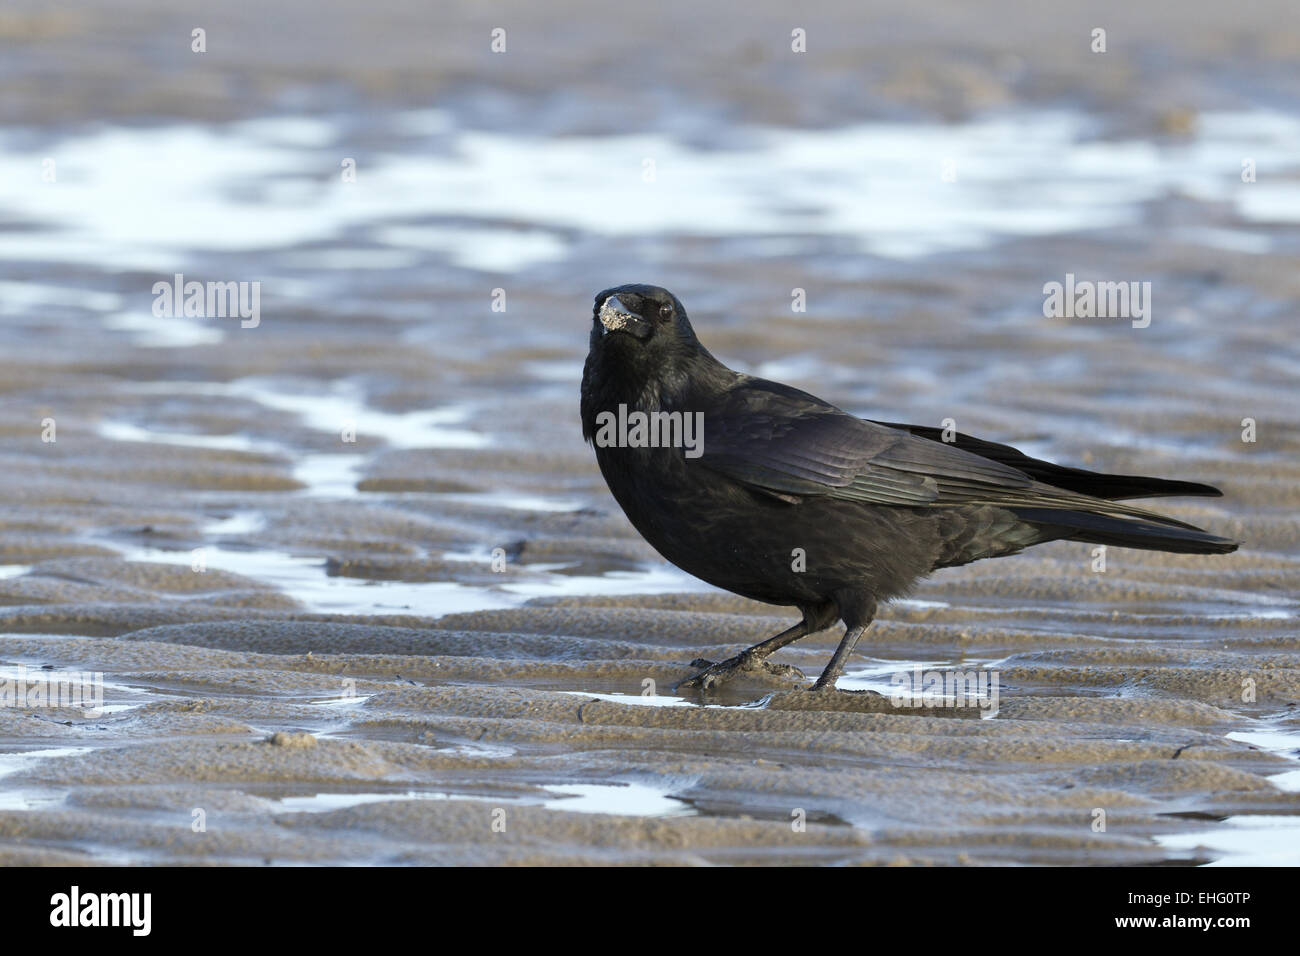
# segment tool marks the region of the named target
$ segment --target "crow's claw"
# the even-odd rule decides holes
[[[787,664],[777,664],[765,659],[757,659],[745,651],[733,657],[717,663],[702,658],[691,661],[691,666],[704,668],[700,673],[679,683],[675,689],[695,689],[706,691],[734,678],[742,676],[754,678],[767,683],[803,683],[807,678],[799,669]]]

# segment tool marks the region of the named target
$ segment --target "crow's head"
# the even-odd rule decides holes
[[[660,287],[638,284],[627,284],[602,291],[595,297],[590,347],[593,355],[600,355],[615,363],[649,368],[696,355],[702,348],[696,338],[685,309],[673,293]]]
[[[604,290],[595,297],[589,353],[583,370],[582,409],[585,437],[592,437],[598,412],[616,409],[621,403],[640,411],[683,410],[703,396],[732,382],[737,375],[715,359],[697,339],[683,305],[671,292],[657,286],[630,284]]]

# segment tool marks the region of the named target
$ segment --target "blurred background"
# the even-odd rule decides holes
[[[595,808],[789,819],[782,786],[832,823],[881,839],[879,826],[969,826],[983,834],[1026,794],[1066,782],[1119,789],[1155,807],[1099,857],[1051,799],[1026,810],[1025,846],[1059,825],[1044,850],[899,845],[830,835],[809,858],[1190,862],[1297,852],[1290,804],[1280,829],[1239,842],[1172,828],[1163,799],[1180,792],[1181,808],[1236,820],[1240,793],[1293,800],[1297,619],[1296,323],[1300,303],[1300,16],[1293,2],[699,3],[7,2],[0,13],[0,658],[108,671],[123,722],[34,739],[20,720],[1,735],[13,754],[52,751],[58,760],[15,763],[5,807],[46,807],[68,780],[95,780],[111,755],[138,783],[188,787],[198,765],[265,728],[379,747],[443,742],[441,761],[399,781],[457,792],[491,779],[625,789],[569,791]],[[1067,768],[976,799],[937,752],[926,772],[872,777],[872,759],[840,755],[863,775],[853,798],[778,747],[761,759],[794,762],[783,784],[690,772],[629,791],[626,770],[649,745],[640,737],[603,763],[571,740],[559,693],[641,695],[648,674],[665,709],[684,702],[663,690],[704,657],[785,626],[768,610],[709,590],[672,568],[637,539],[609,496],[581,439],[576,405],[594,292],[627,281],[670,287],[687,305],[701,339],[724,361],[798,385],[865,417],[940,424],[1096,469],[1207,481],[1227,490],[1167,509],[1247,546],[1230,560],[1128,554],[1092,574],[1087,546],[1052,544],[1030,557],[957,570],[899,604],[841,687],[870,687],[911,662],[1002,667],[1015,696],[1065,701],[1019,717],[1056,720],[985,753],[989,769],[1035,760],[1032,741],[1057,733],[1066,762],[1103,766],[1087,780]],[[504,685],[557,708],[551,728],[483,731],[513,755],[452,752],[470,738],[461,697],[428,695],[448,680],[488,699]],[[1067,280],[1150,283],[1150,322],[1044,315],[1044,284]],[[260,799],[309,800],[357,787],[348,764],[324,785],[263,754],[219,785]],[[369,849],[278,840],[264,806],[246,808],[243,836],[210,851],[232,860],[268,844],[297,859],[372,860]],[[188,282],[245,284],[244,315],[170,314],[158,305]],[[1206,733],[1210,766],[1176,785],[1156,769],[1132,770],[1187,734],[1189,707]],[[427,815],[367,822],[392,838],[392,854],[430,823]],[[126,860],[163,852],[146,826],[113,851]],[[124,746],[136,736],[191,734],[187,750]],[[196,725],[181,703],[220,695],[214,726]],[[683,861],[630,835],[625,859]],[[716,837],[716,848],[769,845],[747,829]],[[1134,709],[1093,715],[1085,701],[1119,694]],[[75,857],[60,807],[42,826]],[[362,682],[362,705],[337,687],[339,673]],[[337,654],[331,675],[295,654]],[[1132,750],[1097,751],[1095,737],[1125,738]],[[806,643],[814,671],[834,637]],[[830,727],[804,712],[785,731]],[[1260,775],[1292,774],[1287,798]],[[1246,703],[1243,675],[1271,689]]]

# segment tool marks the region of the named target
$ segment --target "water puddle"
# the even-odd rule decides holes
[[[366,579],[326,575],[326,559],[321,555],[301,555],[270,549],[246,549],[210,544],[202,548],[206,568],[231,572],[271,586],[316,612],[367,615],[407,611],[431,616],[519,606],[527,597],[488,588],[451,582],[412,582]],[[128,545],[115,541],[111,544],[125,560],[191,566],[192,552]]]
[[[305,428],[338,436],[341,451],[330,453],[305,453],[285,443],[235,434],[213,435],[150,429],[130,422],[104,421],[97,426],[100,437],[115,441],[148,443],[265,454],[293,461],[293,477],[305,487],[298,494],[305,497],[350,498],[359,496],[357,485],[369,456],[345,450],[352,444],[343,437],[379,438],[392,448],[484,448],[492,444],[485,434],[454,426],[466,420],[469,410],[459,407],[397,413],[379,411],[366,404],[364,393],[352,383],[338,382],[322,395],[316,382],[300,391],[289,391],[254,378],[227,383],[188,383],[183,386],[167,382],[136,383],[130,387],[136,392],[243,398],[267,409],[292,413]],[[530,503],[523,497],[513,506],[526,510],[576,510],[570,503],[559,504],[539,498]],[[486,504],[502,504],[513,496],[485,494],[480,499]],[[463,496],[472,503],[475,496]]]
[[[978,707],[981,718],[992,718],[997,714],[1000,681],[994,667],[1001,659],[967,659],[960,661],[879,661],[867,667],[848,670],[838,679],[837,688],[847,691],[872,691],[893,700],[906,707]]]
[[[17,788],[0,790],[0,811],[25,811],[53,809],[65,802],[67,793],[40,789]]]
[[[0,753],[0,777],[5,777],[26,769],[38,762],[46,760],[78,755],[90,752],[93,748],[85,747],[64,747]]]
[[[161,394],[191,398],[196,396],[245,399],[268,409],[291,413],[308,429],[338,436],[341,444],[345,433],[367,438],[378,438],[393,448],[484,448],[491,443],[481,432],[455,427],[466,420],[470,411],[462,406],[404,412],[381,411],[367,404],[365,393],[354,383],[343,381],[333,383],[323,390],[316,380],[290,388],[283,383],[248,377],[229,382],[179,382],[157,381],[124,384],[130,391],[154,395]],[[113,440],[157,442],[239,450],[287,452],[291,449],[280,443],[255,440],[240,436],[209,436],[193,433],[171,433],[148,430],[123,423],[106,423],[99,428],[102,436]]]
[[[693,815],[697,812],[690,805],[658,788],[640,783],[632,782],[612,784],[574,784],[546,786],[545,791],[558,796],[548,798],[529,796],[494,797],[443,791],[409,790],[399,792],[329,793],[280,798],[274,801],[277,811],[318,813],[332,811],[371,803],[413,800],[467,800],[502,805],[508,804],[541,806],[546,809],[570,812],[646,817]]]
[[[376,230],[371,237],[376,241],[401,248],[441,253],[452,264],[468,269],[489,272],[509,272],[539,264],[562,260],[568,253],[568,244],[554,233],[540,229],[524,230],[458,224],[452,225],[390,226]]]
[[[138,348],[184,348],[218,344],[224,339],[224,333],[220,328],[204,325],[199,320],[156,316],[150,311],[141,310],[114,313],[103,318],[102,322],[103,328],[126,333],[131,344]]]
[[[499,759],[507,759],[516,755],[518,751],[510,746],[475,743],[460,743],[447,747],[435,748],[435,752],[476,758]]]
[[[104,421],[96,428],[101,437],[114,441],[161,444],[208,449],[285,454],[285,448],[273,442],[261,442],[243,435],[236,434],[218,435],[208,435],[196,433],[152,430],[127,422]]]
[[[653,694],[649,695],[641,695],[614,693],[600,693],[568,690],[559,692],[578,697],[601,700],[609,702],[635,706],[666,707],[689,707],[698,705],[682,697],[670,696]]]
[[[1227,817],[1218,828],[1199,833],[1166,834],[1156,837],[1156,842],[1165,849],[1187,853],[1206,850],[1215,857],[1205,866],[1300,866],[1300,816],[1256,814]]]
[[[653,694],[628,694],[613,692],[597,692],[570,690],[562,690],[557,692],[585,699],[594,699],[631,706],[654,707],[695,707],[725,709],[762,709],[766,707],[771,696],[770,692],[756,699],[750,695],[723,702],[712,702],[676,696]]]
[[[896,598],[890,600],[890,606],[919,610],[930,610],[947,609],[952,606],[949,602],[932,600],[927,600],[908,598]]]
[[[482,492],[449,492],[437,494],[438,499],[491,508],[537,512],[566,513],[579,510],[585,505],[581,502],[513,492],[484,491]],[[472,555],[466,560],[480,560],[482,555]],[[454,557],[450,553],[444,557]]]
[[[695,815],[697,811],[683,800],[669,795],[657,788],[639,783],[627,783],[614,785],[580,785],[548,786],[547,790],[561,795],[560,799],[548,801],[542,805],[549,809],[573,812],[610,814],[614,815],[652,817]]]
[[[1265,728],[1242,732],[1231,732],[1225,735],[1229,739],[1252,745],[1284,757],[1297,764],[1297,769],[1267,776],[1270,783],[1282,790],[1289,792],[1300,792],[1300,731]]]
[[[589,575],[546,574],[537,581],[513,582],[501,585],[502,590],[526,600],[537,598],[672,594],[713,589],[675,567],[667,564],[654,564],[637,571],[610,571],[599,576]]]
[[[26,704],[31,710],[37,707],[79,711],[92,720],[133,710],[155,698],[137,688],[104,678],[103,674],[92,670],[74,671],[42,664],[38,662],[9,660],[0,664],[0,681],[11,691],[21,688],[26,695],[35,685],[40,684],[41,704]],[[26,634],[22,637],[46,637],[55,635]],[[109,702],[108,697],[111,692],[115,702]]]
[[[67,791],[48,788],[5,787],[0,787],[0,810],[28,810],[49,809],[59,805],[66,799]],[[85,747],[60,747],[0,753],[0,779],[28,769],[40,762],[88,753],[93,748]]]
[[[230,572],[270,586],[317,612],[366,615],[407,611],[433,617],[449,614],[517,607],[534,598],[601,595],[610,596],[673,593],[699,589],[704,586],[674,567],[653,565],[641,571],[611,571],[604,575],[567,575],[554,572],[567,565],[527,565],[538,576],[536,581],[515,581],[491,587],[448,581],[414,582],[328,575],[325,555],[296,554],[281,550],[227,546],[217,543],[203,545],[202,554],[205,568]],[[126,543],[116,539],[105,539],[105,543],[119,552],[123,560],[191,566],[195,553]]]
[[[479,432],[455,427],[466,420],[469,410],[458,407],[402,412],[387,412],[369,406],[362,391],[352,383],[339,382],[322,392],[317,382],[290,391],[279,385],[249,377],[219,386],[215,389],[225,396],[249,399],[264,407],[294,414],[306,428],[341,436],[345,430],[359,437],[378,438],[393,448],[483,448],[490,445],[488,438]]]
[[[124,300],[119,294],[102,290],[67,286],[25,280],[23,281],[0,281],[0,315],[22,315],[37,310],[45,311],[52,307],[73,310],[87,310],[105,312],[120,308]]]
[[[314,699],[307,702],[314,706],[330,708],[347,709],[359,708],[375,695],[354,695],[349,696]]]

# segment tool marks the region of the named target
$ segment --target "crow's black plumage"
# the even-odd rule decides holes
[[[632,284],[606,290],[597,295],[580,399],[584,436],[595,444],[598,463],[612,493],[636,529],[670,562],[711,584],[759,601],[799,608],[801,623],[684,682],[704,689],[747,670],[783,671],[766,661],[771,652],[842,619],[847,632],[813,689],[831,688],[880,602],[900,595],[931,570],[1014,553],[1056,539],[1183,553],[1220,554],[1234,551],[1238,544],[1168,517],[1116,500],[1167,495],[1220,495],[1215,487],[1187,482],[1093,473],[1029,458],[1011,447],[959,434],[946,436],[937,428],[860,420],[802,390],[732,371],[699,343],[680,300],[662,288]],[[677,447],[650,446],[656,424]],[[639,411],[652,427],[617,429]],[[698,421],[703,436],[689,431]]]

